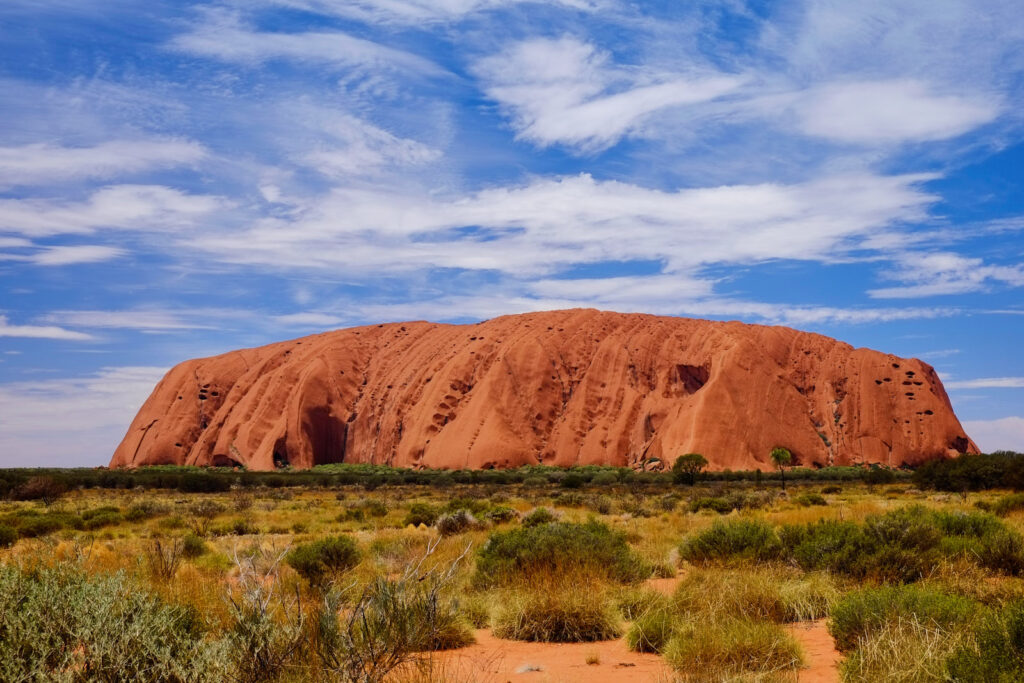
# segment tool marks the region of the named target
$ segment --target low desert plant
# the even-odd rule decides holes
[[[18,532],[11,526],[4,524],[0,524],[0,548],[10,547],[12,545],[18,540],[19,536]]]
[[[184,554],[184,541],[178,537],[172,539],[156,537],[150,540],[146,546],[146,558],[148,567],[151,574],[157,581],[169,581],[174,577],[180,567]]]
[[[74,563],[60,563],[54,566],[29,570],[8,565],[0,567],[0,679],[7,681],[174,681],[223,681],[227,674],[220,664],[224,656],[224,643],[207,638],[201,619],[193,609],[166,604],[120,574],[88,574]]]
[[[552,511],[545,507],[537,507],[521,519],[522,527],[532,527],[551,523],[557,521],[557,517]]]
[[[286,561],[298,574],[313,584],[318,585],[328,578],[349,570],[360,562],[361,554],[355,542],[349,536],[336,536],[319,540],[312,543],[297,546],[286,555]]]
[[[416,659],[418,652],[460,647],[473,642],[473,636],[459,614],[455,603],[445,596],[462,555],[443,570],[423,570],[423,561],[435,551],[436,543],[429,546],[420,560],[407,566],[398,579],[377,578],[361,589],[349,596],[337,591],[327,592],[317,612],[312,647],[322,669],[346,682],[384,681],[390,673]]]
[[[801,666],[803,659],[799,644],[781,627],[775,624],[745,619],[729,618],[706,622],[689,622],[681,624],[664,648],[664,657],[680,674],[684,680],[709,681],[731,680],[745,676],[763,676],[795,671]]]
[[[567,581],[515,590],[503,596],[493,621],[495,636],[505,639],[546,642],[589,642],[617,638],[621,633],[618,614],[605,592],[596,586]]]
[[[418,526],[422,524],[426,526],[432,526],[436,521],[440,514],[435,507],[425,503],[413,503],[410,507],[408,512],[401,523],[405,526]]]
[[[915,619],[924,626],[931,628],[949,628],[953,626],[970,624],[979,609],[978,604],[964,597],[950,595],[922,586],[883,586],[875,588],[865,588],[847,594],[833,607],[828,627],[840,651],[852,651],[862,639],[870,638],[875,632],[901,620]]]
[[[815,493],[804,493],[794,497],[793,502],[803,507],[816,506],[823,506],[827,505],[827,501],[821,494]]]
[[[669,610],[663,608],[652,610],[641,615],[631,624],[626,636],[626,642],[629,649],[638,652],[660,653],[665,648],[673,633],[678,620]]]
[[[667,597],[661,592],[649,587],[642,586],[624,586],[615,593],[615,602],[624,619],[633,621],[653,610],[666,608],[668,601]]]
[[[472,513],[466,510],[459,510],[454,512],[442,515],[438,519],[435,524],[438,531],[442,536],[449,536],[464,533],[480,526],[480,522],[474,517]]]
[[[205,541],[200,537],[192,533],[187,533],[182,539],[182,553],[185,558],[196,558],[206,553],[209,549]]]
[[[605,524],[593,520],[583,524],[558,522],[492,533],[488,540],[478,552],[474,584],[484,587],[505,584],[533,576],[585,574],[624,583],[636,582],[650,575],[650,568],[628,545],[623,534],[612,530]]]
[[[876,629],[868,636],[858,639],[856,648],[840,664],[843,681],[873,683],[880,681],[899,683],[920,683],[952,680],[947,675],[947,661],[951,654],[970,637],[970,631],[959,626],[943,627],[931,622],[923,622],[915,616],[903,616],[894,621],[885,623]],[[967,679],[983,683],[1000,680],[996,677],[989,678]]]
[[[973,642],[963,642],[950,656],[947,663],[948,680],[964,683],[1010,682],[1024,680],[1024,602],[1017,601],[1009,604],[1002,609],[994,612],[981,622],[973,634]]]
[[[762,561],[778,558],[781,549],[778,538],[773,527],[765,521],[740,519],[725,522],[717,521],[708,529],[686,540],[680,548],[681,557],[692,562],[724,561],[736,559]]]

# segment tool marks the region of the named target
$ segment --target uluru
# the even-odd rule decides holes
[[[661,469],[686,452],[704,453],[712,469],[770,469],[769,450],[780,445],[791,450],[798,465],[810,467],[875,463],[896,467],[978,450],[959,423],[936,371],[924,362],[853,346],[824,336],[783,327],[575,309],[498,317],[478,324],[392,323],[344,329],[180,363],[165,375],[138,413],[110,462],[112,468],[162,464],[236,466],[259,470],[346,462],[434,468],[501,468],[532,464],[567,466],[593,464]]]

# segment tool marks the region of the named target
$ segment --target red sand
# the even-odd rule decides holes
[[[523,642],[497,639],[487,630],[476,631],[476,644],[446,654],[445,669],[451,680],[502,683],[520,681],[531,683],[620,683],[624,681],[650,681],[671,680],[671,671],[658,655],[634,653],[628,650],[624,640],[563,644]],[[597,663],[588,665],[587,658],[597,658]]]
[[[788,625],[787,628],[803,647],[806,657],[807,668],[801,670],[799,674],[799,682],[804,683],[837,683],[840,679],[838,666],[842,656],[836,648],[833,640],[827,629],[825,620]]]

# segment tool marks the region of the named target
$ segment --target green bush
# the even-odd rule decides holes
[[[479,526],[479,522],[468,510],[458,510],[458,511],[443,515],[439,517],[436,523],[436,527],[442,536],[449,536],[464,533]]]
[[[860,639],[869,637],[885,625],[913,617],[923,623],[939,627],[969,624],[979,609],[978,603],[963,597],[951,595],[920,586],[883,586],[875,588],[866,588],[849,593],[833,607],[828,627],[840,651],[850,651],[856,647]]]
[[[817,493],[804,493],[794,497],[793,500],[796,504],[804,507],[813,506],[823,506],[827,505],[826,499],[821,495]]]
[[[123,575],[87,574],[75,565],[61,564],[29,571],[10,566],[0,566],[0,679],[12,681],[142,681],[177,683],[226,680],[229,673],[218,664],[224,659],[224,643],[206,638],[201,620],[194,609],[169,605],[127,580]]]
[[[6,524],[0,524],[0,548],[10,547],[12,545],[18,540],[19,536],[18,531]]]
[[[636,652],[661,653],[667,644],[673,633],[676,619],[667,609],[655,609],[639,616],[631,625],[626,635],[626,641],[629,649]]]
[[[426,526],[433,526],[440,514],[435,507],[425,503],[413,503],[410,507],[408,512],[402,522],[403,526],[411,525],[416,526],[422,524]]]
[[[1006,516],[1013,512],[1024,509],[1024,493],[1015,493],[1006,495],[997,500],[991,507],[991,511],[1001,517]]]
[[[1024,680],[1024,602],[1017,601],[991,614],[979,625],[974,634],[974,643],[963,646],[953,653],[947,662],[949,680],[959,683],[971,683],[1010,682]]]
[[[554,513],[545,507],[538,507],[525,516],[521,521],[522,527],[532,527],[547,524],[554,522],[558,519]]]
[[[204,554],[208,551],[208,547],[205,541],[200,537],[193,533],[187,533],[182,540],[182,554],[188,558],[195,558]]]
[[[83,528],[87,530],[93,530],[113,525],[120,524],[124,519],[120,513],[115,511],[103,511],[87,517],[83,513]]]
[[[628,545],[623,534],[612,530],[605,524],[592,520],[584,524],[558,522],[530,527],[523,527],[493,533],[478,552],[474,583],[482,587],[506,584],[541,576],[561,576],[579,573],[598,576],[624,583],[639,582],[650,575],[650,568]]]
[[[360,560],[361,554],[355,542],[349,536],[335,536],[298,546],[288,553],[286,561],[296,572],[313,584],[319,584],[327,577],[341,573],[354,567]]]
[[[617,638],[621,633],[618,617],[613,607],[600,590],[594,590],[586,586],[566,584],[543,589],[518,592],[504,598],[493,620],[495,636],[506,639],[541,642],[589,642]]]
[[[775,624],[745,619],[727,618],[706,622],[687,622],[680,625],[665,647],[663,653],[667,662],[677,670],[688,673],[697,672],[700,680],[717,681],[748,677],[757,680],[762,676],[794,671],[802,665],[802,652],[797,642],[781,627]]]
[[[512,508],[507,506],[494,506],[486,511],[485,518],[496,524],[508,522],[515,520],[518,516],[517,512]]]
[[[737,559],[764,561],[778,558],[781,548],[778,538],[772,526],[765,521],[737,519],[738,520],[716,521],[710,528],[683,542],[680,548],[680,553],[683,558],[690,561],[700,563],[717,560],[721,561]]]
[[[590,482],[592,485],[601,486],[608,486],[613,485],[619,482],[619,478],[615,472],[601,472],[593,476]]]
[[[711,510],[720,514],[726,514],[736,509],[734,502],[722,497],[701,497],[690,502],[689,508],[691,512],[698,512],[706,509]]]

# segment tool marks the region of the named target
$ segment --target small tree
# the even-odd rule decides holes
[[[695,484],[697,475],[703,471],[708,465],[708,461],[702,454],[696,453],[688,453],[677,458],[672,467],[675,483],[682,483],[685,477],[691,486]]]
[[[778,468],[780,472],[782,484],[782,490],[785,491],[784,467],[791,465],[793,457],[791,452],[787,449],[783,447],[777,447],[772,449],[770,456],[772,460]]]

